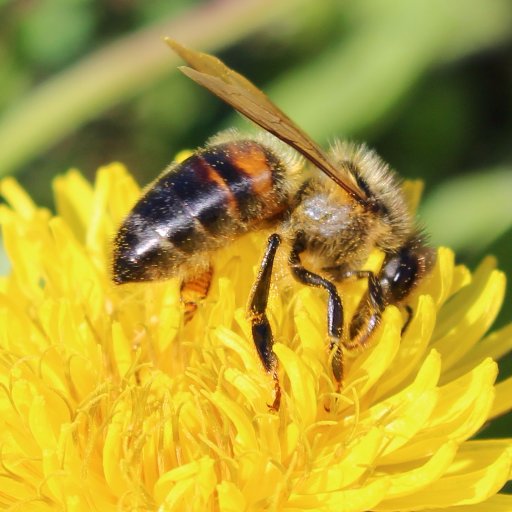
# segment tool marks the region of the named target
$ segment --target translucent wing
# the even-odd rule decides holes
[[[216,57],[189,49],[167,37],[166,41],[172,49],[192,67],[179,67],[182,72],[197,83],[204,87],[258,125],[274,135],[295,149],[329,177],[355,200],[363,205],[367,203],[363,193],[344,181],[321,148],[283,112],[259,89],[244,77],[228,67]]]

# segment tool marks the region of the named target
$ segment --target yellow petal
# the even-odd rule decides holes
[[[358,420],[361,425],[369,425],[373,424],[382,425],[387,435],[387,442],[382,450],[379,462],[383,464],[392,464],[400,461],[400,447],[406,445],[429,422],[438,401],[438,394],[436,386],[440,370],[440,358],[436,352],[432,351],[426,359],[413,383],[396,394],[383,401],[377,403],[362,414]],[[420,458],[410,454],[408,459]]]
[[[124,377],[132,367],[133,361],[133,350],[129,341],[126,337],[119,322],[115,322],[112,326],[112,340],[113,360],[116,366],[117,372],[119,376]]]
[[[427,278],[426,286],[428,289],[429,296],[430,294],[439,308],[453,292],[452,290],[455,264],[455,254],[449,249],[442,247],[437,249],[436,263],[431,273]]]
[[[394,466],[379,466],[378,473],[386,476],[390,475],[390,485],[386,494],[386,500],[407,496],[427,487],[442,477],[449,467],[453,460],[457,452],[458,444],[450,441],[443,445],[433,453],[431,457],[419,464],[398,464]]]
[[[290,389],[288,393],[288,398],[286,406],[290,408],[290,414],[294,417],[296,416],[301,426],[305,428],[315,421],[317,408],[315,380],[311,372],[296,353],[282,344],[278,343],[274,345],[274,351],[290,382]]]
[[[116,419],[108,426],[104,443],[102,456],[104,476],[109,487],[115,495],[120,496],[129,489],[128,483],[125,479],[123,474],[119,469],[119,464],[122,459],[123,427],[122,420]],[[122,411],[118,410],[118,415],[122,416]]]
[[[449,507],[449,512],[510,512],[512,509],[512,495],[504,494],[497,494],[484,501],[476,504]],[[439,508],[433,509],[428,508],[423,512],[439,512]]]
[[[490,418],[494,418],[501,415],[506,413],[512,410],[512,377],[503,380],[496,384],[495,389],[496,394],[492,409],[489,415]]]
[[[480,341],[498,308],[504,282],[492,259],[485,260],[473,277],[465,267],[455,265],[452,251],[440,248],[435,269],[408,300],[413,312],[409,327],[401,333],[406,314],[395,307],[388,308],[367,349],[344,354],[345,379],[338,394],[327,355],[325,291],[299,285],[287,274],[287,250],[278,252],[267,314],[273,329],[282,399],[280,411],[270,411],[275,382],[262,368],[246,316],[246,302],[269,233],[255,231],[212,254],[216,274],[209,293],[190,322],[184,322],[179,279],[113,287],[110,274],[111,240],[115,230],[139,194],[138,186],[120,164],[101,168],[93,188],[73,170],[54,184],[59,217],[36,207],[14,181],[1,185],[12,206],[0,205],[0,219],[13,271],[0,280],[0,350],[4,371],[0,373],[0,439],[2,467],[0,507],[15,510],[211,510],[340,511],[445,509],[452,505],[466,511],[483,510],[477,502],[508,511],[508,498],[492,496],[512,473],[510,440],[467,441],[490,417],[510,409],[512,389],[510,378],[495,385],[496,365],[492,360],[511,350],[510,326]],[[338,283],[348,322],[368,283],[363,279]],[[374,249],[365,265],[377,272],[385,255]]]
[[[86,237],[87,225],[91,215],[91,206],[93,194],[93,189],[88,181],[76,170],[71,170],[64,175],[57,177],[53,183],[53,188],[57,212],[65,221],[69,226],[79,241],[84,242]]]
[[[36,213],[36,206],[28,194],[23,190],[15,179],[11,177],[7,177],[0,181],[0,193],[15,211],[18,214],[25,219],[29,219]]]
[[[414,378],[423,362],[435,324],[436,316],[435,305],[430,295],[420,297],[412,318],[405,332],[402,337],[398,351],[392,366],[379,381],[375,391],[375,398],[381,398],[387,396],[395,389],[399,386],[403,388]]]
[[[440,388],[440,398],[429,429],[441,428],[446,431],[450,431],[450,436],[456,436],[460,428],[466,437],[483,424],[489,412],[494,396],[493,385],[497,375],[497,365],[490,359],[486,359],[477,367],[469,373],[445,385]],[[468,421],[462,425],[458,422],[464,415]]]
[[[235,452],[239,452],[248,451],[256,448],[258,444],[256,433],[243,408],[230,399],[218,389],[214,393],[207,395],[213,404],[220,409],[233,424],[236,432],[235,437],[233,440]]]
[[[387,371],[398,352],[400,344],[400,334],[402,323],[402,318],[397,308],[389,307],[384,313],[380,329],[382,329],[378,341],[374,343],[360,354],[360,355],[348,370],[344,384],[346,388],[355,387],[359,396],[363,397],[375,384],[379,382],[383,374]]]
[[[216,490],[218,495],[219,507],[220,512],[240,512],[246,510],[246,502],[242,492],[234,483],[227,481],[222,481],[217,485]]]
[[[393,456],[396,461],[414,460],[429,456],[449,439],[460,442],[464,441],[476,432],[486,421],[494,399],[493,384],[496,377],[496,364],[490,359],[484,361],[476,368],[464,376],[440,388],[436,405],[423,429],[419,431],[409,443],[398,450]]]
[[[494,320],[502,303],[505,289],[505,279],[503,274],[494,270],[494,260],[490,259],[485,260],[475,274],[472,283],[456,295],[440,312],[440,324],[446,318],[450,318],[452,327],[446,333],[440,334],[438,326],[433,336],[434,340],[433,346],[441,353],[443,359],[443,368],[445,372],[455,365],[477,342],[487,330]]]
[[[377,428],[371,428],[367,433],[344,445],[340,443],[337,447],[330,444],[323,449],[324,457],[316,457],[312,464],[313,468],[310,473],[300,480],[293,491],[298,494],[312,494],[338,491],[356,483],[367,473],[367,468],[373,466],[385,440],[384,430]]]
[[[450,369],[443,375],[446,381],[452,380],[466,373],[479,364],[483,360],[488,357],[497,360],[504,356],[512,350],[512,324],[508,324],[503,328],[493,332],[481,340]]]
[[[43,396],[39,395],[34,397],[30,410],[29,417],[29,424],[34,437],[43,450],[46,449],[56,449],[57,437],[51,421],[52,419],[47,410],[48,405]]]
[[[216,481],[216,477],[214,469],[214,461],[207,457],[202,457],[201,459],[181,466],[165,473],[160,477],[154,488],[155,501],[159,504],[162,510],[174,510],[178,511],[182,510],[201,511],[205,510],[215,488]]]
[[[442,508],[460,505],[465,505],[482,502],[498,492],[507,480],[510,473],[510,468],[512,461],[512,453],[508,450],[498,450],[487,457],[469,460],[463,450],[456,458],[453,464],[462,466],[458,472],[444,476],[423,490],[401,498],[386,500],[379,504],[375,509],[379,511],[414,510],[421,510],[432,507],[438,507]]]
[[[373,510],[376,504],[380,502],[385,494],[388,484],[385,478],[381,478],[377,480],[353,489],[338,491],[327,493],[301,494],[291,493],[287,506],[282,509],[287,512],[297,512],[301,510],[330,511],[343,512],[360,512],[371,509]]]
[[[419,180],[407,180],[403,185],[403,190],[404,194],[407,199],[408,208],[411,214],[415,215],[418,209],[420,200],[423,193],[424,187],[423,181]]]

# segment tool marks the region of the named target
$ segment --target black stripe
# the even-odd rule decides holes
[[[211,147],[201,153],[201,156],[207,164],[214,168],[228,186],[235,199],[239,209],[241,219],[245,221],[250,220],[254,206],[258,204],[258,199],[252,189],[252,182],[251,178],[236,167],[231,161],[229,155],[229,144],[223,144]]]
[[[192,216],[197,219],[206,230],[213,234],[226,234],[232,229],[234,223],[229,213],[229,191],[211,179],[206,168],[207,164],[200,156],[193,155],[182,163],[177,173],[173,173],[170,180],[173,190],[186,206]]]
[[[196,251],[203,241],[204,236],[196,230],[193,217],[182,199],[174,192],[172,184],[172,173],[162,177],[146,194],[134,208],[133,212],[139,215],[146,223],[147,229],[155,231],[162,235],[178,248],[188,253]]]

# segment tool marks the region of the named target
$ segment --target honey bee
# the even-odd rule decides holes
[[[191,50],[168,38],[167,43],[191,67],[180,67],[184,74],[223,100],[262,128],[265,132],[255,137],[246,137],[230,132],[218,135],[181,163],[172,163],[146,191],[123,222],[115,238],[113,260],[113,280],[118,284],[137,281],[150,281],[177,276],[181,279],[181,295],[187,320],[191,318],[199,301],[207,295],[213,271],[210,262],[211,253],[251,230],[270,227],[274,232],[268,239],[257,278],[250,295],[248,309],[254,343],[264,368],[274,380],[273,410],[279,409],[281,394],[273,345],[273,336],[266,312],[275,255],[283,240],[289,251],[288,261],[291,273],[298,281],[308,286],[323,288],[327,293],[327,332],[333,376],[340,388],[343,378],[343,350],[365,346],[380,323],[384,309],[389,305],[403,306],[410,293],[433,267],[435,255],[408,209],[398,176],[378,156],[363,145],[337,141],[327,154],[261,91],[249,81],[213,56]],[[348,326],[344,327],[343,303],[334,283],[349,279],[367,279],[367,289]],[[379,248],[384,254],[383,264],[377,274],[362,268],[373,248]]]

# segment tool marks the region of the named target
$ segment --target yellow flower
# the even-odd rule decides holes
[[[109,274],[112,237],[118,224],[140,192],[122,165],[101,168],[93,188],[75,171],[54,181],[57,216],[35,206],[12,179],[3,180],[2,192],[9,205],[0,207],[4,243],[12,265],[10,275],[1,279],[0,509],[28,511],[169,511],[381,511],[446,510],[465,512],[512,510],[512,497],[497,493],[511,476],[512,439],[470,440],[486,422],[512,408],[512,379],[495,384],[498,359],[512,348],[512,325],[486,336],[503,299],[505,279],[488,257],[472,275],[464,267],[455,265],[451,250],[439,249],[436,269],[412,299],[413,318],[401,337],[402,314],[391,306],[369,350],[348,357],[344,388],[336,395],[325,344],[325,298],[321,291],[300,287],[282,277],[283,286],[272,292],[269,314],[276,334],[283,400],[279,412],[269,411],[273,387],[253,348],[244,308],[263,248],[266,233],[255,233],[229,246],[216,256],[216,277],[211,292],[192,321],[184,325],[177,281],[115,287]],[[345,284],[341,290],[348,310],[352,310],[366,283]],[[378,265],[378,253],[368,264]]]

